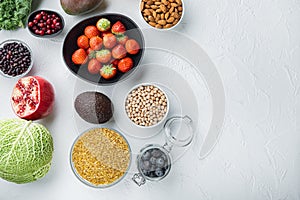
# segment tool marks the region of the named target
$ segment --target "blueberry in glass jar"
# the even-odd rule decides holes
[[[0,69],[5,75],[13,77],[20,75],[26,72],[31,65],[32,60],[30,51],[25,45],[20,42],[12,41],[13,42],[8,42],[3,45],[4,46],[0,48]]]
[[[140,165],[141,173],[145,176],[153,179],[160,178],[164,177],[168,172],[170,168],[170,162],[168,158],[168,155],[160,149],[158,148],[151,148],[153,149],[149,149],[142,153],[141,158],[139,165]]]

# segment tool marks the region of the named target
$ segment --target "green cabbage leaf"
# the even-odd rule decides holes
[[[50,169],[53,151],[53,139],[49,132],[43,125],[20,119],[8,119],[6,120],[0,120],[0,177],[8,181],[18,183],[26,183],[34,181],[45,176],[45,175]]]

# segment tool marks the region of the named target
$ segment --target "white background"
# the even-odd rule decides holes
[[[0,31],[0,41],[10,38],[17,38],[23,40],[30,45],[35,53],[34,66],[31,74],[44,76],[54,84],[57,98],[54,113],[40,122],[47,126],[54,138],[55,148],[52,168],[44,178],[34,183],[19,185],[0,180],[0,200],[33,200],[37,199],[52,200],[72,199],[76,200],[109,199],[185,199],[198,200],[203,199],[214,200],[256,199],[269,200],[293,200],[300,199],[300,136],[299,123],[299,84],[300,46],[300,0],[185,0],[186,11],[182,24],[176,30],[194,39],[208,54],[222,77],[226,95],[226,113],[224,129],[218,143],[212,153],[205,160],[199,160],[194,151],[190,151],[174,165],[170,177],[158,183],[151,183],[139,188],[127,177],[114,187],[103,190],[90,188],[78,181],[71,171],[69,164],[69,150],[74,139],[77,135],[73,120],[73,87],[77,79],[67,69],[62,61],[61,50],[63,37],[72,26],[86,17],[105,12],[117,12],[125,14],[134,19],[140,27],[146,27],[138,13],[138,0],[108,0],[96,11],[88,15],[71,17],[63,13],[58,0],[45,0],[40,3],[34,2],[33,9],[44,8],[57,10],[65,16],[66,26],[63,34],[54,40],[42,40],[32,37],[25,28],[13,32]],[[0,118],[15,117],[9,103],[10,94],[15,81],[0,77]]]

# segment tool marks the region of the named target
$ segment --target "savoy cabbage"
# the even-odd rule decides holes
[[[49,132],[43,125],[20,119],[8,119],[6,120],[0,120],[0,177],[8,181],[18,183],[25,183],[34,181],[44,176],[49,171],[51,163],[53,150],[53,139]]]

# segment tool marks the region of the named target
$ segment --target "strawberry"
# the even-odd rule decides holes
[[[101,50],[96,52],[96,58],[99,62],[104,63],[106,63],[110,61],[111,57],[111,52],[109,50],[105,49]]]
[[[137,41],[133,39],[130,39],[126,42],[125,47],[126,49],[129,54],[137,54],[139,52],[140,48],[140,47]]]
[[[96,59],[94,58],[95,59],[91,59],[88,64],[88,69],[89,73],[94,74],[95,74],[99,73],[102,66],[100,62]]]
[[[111,29],[111,32],[114,34],[118,35],[123,34],[125,33],[126,29],[123,23],[119,21],[118,21],[114,24],[113,25]]]
[[[82,35],[78,37],[77,40],[77,44],[79,48],[88,49],[89,47],[89,40],[87,36],[83,35]]]
[[[109,79],[113,78],[116,75],[117,71],[116,67],[112,64],[108,65],[104,65],[100,70],[100,75],[105,79]]]
[[[91,26],[87,26],[84,30],[84,34],[89,38],[92,38],[94,36],[98,36],[100,33],[96,26],[89,25]]]
[[[98,50],[102,48],[102,42],[103,44],[102,40],[103,39],[98,36],[92,36],[94,37],[90,38],[89,45],[92,50]]]
[[[127,53],[127,52],[124,46],[120,44],[119,44],[112,49],[112,54],[113,58],[117,59],[121,59],[125,57]]]
[[[81,48],[79,49],[77,49],[72,55],[72,59],[73,63],[78,65],[85,64],[87,62],[88,58],[88,56],[85,50]]]
[[[117,40],[114,34],[110,33],[108,33],[104,35],[103,38],[103,44],[106,48],[110,49],[114,47],[116,45],[117,41]]]
[[[102,18],[98,20],[96,24],[97,29],[102,32],[108,31],[109,30],[111,26],[111,22],[107,19],[106,18]]]
[[[133,61],[130,57],[126,57],[126,58],[121,59],[118,64],[118,70],[124,73],[130,70],[133,66]]]
[[[117,40],[119,43],[120,44],[125,45],[128,39],[129,39],[127,35],[121,34],[119,35],[117,35]]]

